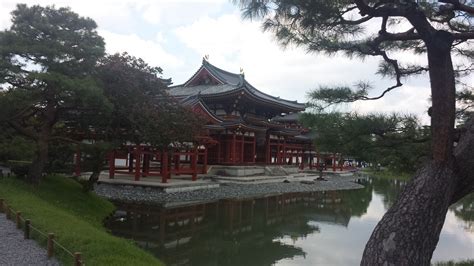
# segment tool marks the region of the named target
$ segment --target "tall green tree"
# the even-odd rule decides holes
[[[272,31],[283,45],[292,44],[303,46],[310,52],[323,52],[329,54],[341,52],[354,57],[376,56],[382,59],[377,73],[394,78],[394,84],[376,96],[368,96],[369,84],[360,82],[357,87],[322,88],[316,92],[329,103],[341,103],[359,100],[374,100],[401,86],[405,77],[428,72],[432,96],[431,119],[432,140],[430,162],[420,169],[376,227],[366,246],[361,265],[429,265],[449,206],[474,190],[474,118],[468,123],[454,151],[455,133],[454,135],[456,79],[459,73],[468,74],[472,71],[472,65],[453,67],[452,54],[463,57],[472,62],[474,54],[472,49],[474,8],[471,1],[457,0],[422,1],[405,0],[383,1],[355,0],[330,1],[320,0],[240,0],[244,16],[252,18],[264,18],[263,26],[265,30]],[[404,64],[395,58],[397,52],[408,52],[427,55],[427,65]],[[378,31],[371,31],[369,27],[378,26]]]
[[[13,128],[20,134],[35,142],[35,155],[28,174],[28,179],[33,182],[39,182],[48,158],[48,151],[50,143],[56,137],[55,128],[60,118],[64,113],[79,112],[83,109],[100,104],[103,99],[101,90],[93,76],[97,62],[104,54],[104,41],[96,32],[97,25],[93,20],[79,16],[68,8],[43,7],[35,5],[29,7],[20,3],[12,13],[12,26],[8,29],[0,32],[0,86],[3,91],[0,95],[0,122]]]

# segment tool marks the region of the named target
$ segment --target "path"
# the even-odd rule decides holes
[[[5,213],[0,213],[0,265],[16,266],[37,265],[60,265],[56,259],[48,259],[46,250],[38,245],[34,240],[25,240],[24,238],[23,231],[17,229],[15,223],[6,219]]]

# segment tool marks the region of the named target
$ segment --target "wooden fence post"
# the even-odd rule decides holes
[[[25,239],[30,239],[30,227],[31,221],[28,219],[25,220],[24,236]]]
[[[47,249],[47,254],[48,258],[51,258],[54,254],[54,233],[50,233],[48,234]]]
[[[18,211],[16,213],[16,225],[19,230],[21,227],[21,213],[22,212]]]
[[[5,203],[4,205],[4,209],[6,214],[6,218],[9,219],[11,219],[10,212],[8,204]]]
[[[192,163],[191,161],[192,175],[192,181],[196,181],[197,179],[197,167],[198,151],[197,147],[195,147],[193,153],[192,158],[191,156]]]
[[[75,260],[75,264],[73,265],[77,266],[81,266],[82,265],[81,254],[80,252],[75,252],[74,255]]]

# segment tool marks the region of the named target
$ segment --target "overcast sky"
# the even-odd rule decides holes
[[[31,0],[20,2],[8,0],[2,0],[0,4],[0,29],[8,28],[10,24],[10,13],[17,3],[64,6],[68,6],[81,15],[90,17],[97,22],[99,34],[105,39],[107,52],[111,53],[126,51],[135,56],[141,57],[150,64],[164,68],[164,77],[173,79],[174,84],[184,83],[200,66],[204,55],[208,54],[211,63],[228,71],[238,73],[242,67],[248,81],[263,92],[291,100],[307,101],[306,95],[308,91],[321,85],[350,85],[360,80],[372,81],[376,88],[370,93],[375,95],[391,84],[391,80],[384,80],[374,75],[379,59],[369,59],[364,61],[347,59],[343,56],[330,57],[307,53],[301,48],[292,48],[282,49],[269,33],[262,33],[260,21],[242,21],[240,14],[240,9],[228,0],[148,0],[138,1],[116,0],[83,0],[79,1]],[[404,82],[405,86],[377,101],[355,103],[351,107],[360,112],[388,112],[417,113],[424,123],[429,121],[425,114],[429,104],[429,84],[426,77],[418,77]],[[417,61],[424,60],[424,58],[404,56],[406,60]]]

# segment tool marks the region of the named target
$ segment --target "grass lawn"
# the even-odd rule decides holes
[[[369,168],[364,168],[361,172],[366,174],[372,176],[380,178],[389,179],[408,180],[410,180],[414,175],[414,173],[408,173],[400,172],[402,173],[394,172],[393,172],[387,169],[379,170],[379,171]]]
[[[0,178],[0,198],[4,198],[9,205],[17,211],[21,211],[23,217],[31,220],[31,224],[44,232],[53,232],[57,241],[68,249],[73,252],[77,251],[82,252],[82,257],[87,265],[162,265],[162,263],[150,254],[139,248],[131,241],[113,236],[107,232],[101,221],[114,211],[114,204],[91,193],[83,193],[79,184],[72,180],[62,176],[49,176],[44,178],[39,186],[35,188],[13,177]],[[66,264],[70,264],[72,260],[60,254],[59,259]]]
[[[431,265],[438,266],[473,266],[474,264],[474,260],[465,260],[461,261],[451,261],[441,262],[437,262]]]

